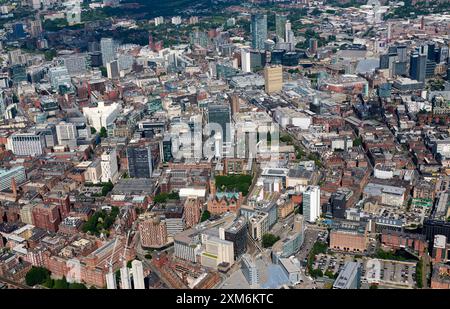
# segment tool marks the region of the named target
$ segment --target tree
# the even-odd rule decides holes
[[[33,266],[28,272],[25,277],[26,284],[30,286],[33,286],[37,284],[42,284],[47,281],[50,277],[50,271],[45,268],[41,267],[35,267]]]
[[[106,138],[107,136],[107,131],[105,127],[102,127],[100,131],[100,134],[99,134],[101,138]]]
[[[270,233],[266,233],[268,234],[264,234],[262,238],[262,244],[264,248],[268,248],[273,246],[279,239],[280,241],[280,237],[274,235]]]
[[[91,133],[92,134],[93,134],[97,133],[96,129],[94,127],[90,127]]]
[[[53,289],[68,289],[69,287],[69,285],[65,277],[65,276],[62,277],[64,278],[55,280],[53,287]]]
[[[106,67],[100,66],[102,67],[99,67],[100,70],[103,77],[107,77],[107,71]]]
[[[76,283],[76,282],[74,283],[70,283],[69,285],[69,289],[87,289],[87,288],[84,284],[80,283]]]
[[[374,284],[370,285],[369,289],[378,289],[378,285]]]
[[[203,222],[209,219],[211,215],[209,211],[207,210],[206,210],[202,213],[201,218],[201,222]]]

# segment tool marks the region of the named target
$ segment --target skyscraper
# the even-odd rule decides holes
[[[283,81],[283,79],[282,66],[266,66],[264,70],[265,88],[266,93],[270,94],[271,93],[279,91],[282,89]]]
[[[421,82],[425,81],[426,69],[427,59],[427,55],[420,55],[417,53],[413,53],[410,57],[410,78]]]
[[[107,72],[107,77],[111,79],[115,79],[119,78],[119,64],[117,60],[112,60],[114,61],[109,62],[106,64]]]
[[[136,178],[151,178],[153,170],[153,166],[151,149],[151,145],[131,145],[126,148],[127,153],[128,165],[128,173],[129,177]]]
[[[118,47],[116,42],[111,38],[102,38],[100,42],[101,51],[102,55],[102,62],[104,67],[106,67],[107,63],[108,63],[116,59],[116,55],[117,49]]]
[[[303,213],[304,217],[307,222],[313,223],[319,218],[321,214],[320,201],[320,187],[316,186],[309,186],[305,192],[303,194]]]
[[[122,289],[131,289],[131,284],[130,271],[125,262],[122,268],[120,268],[121,290]]]
[[[252,48],[256,49],[263,50],[265,46],[264,44],[267,39],[267,16],[265,15],[260,14],[256,14],[251,16],[251,24],[252,44]]]
[[[282,42],[286,41],[285,40],[286,26],[287,19],[287,15],[276,14],[275,17],[275,23],[277,39]]]
[[[229,104],[208,104],[208,123],[215,123],[221,126],[222,132],[222,141],[225,143],[230,136],[230,130],[229,126],[231,122],[231,109]]]
[[[113,147],[113,149],[109,149],[104,152],[101,156],[101,164],[102,174],[101,178],[102,182],[109,182],[107,181],[115,182],[118,177],[118,171],[117,156],[116,151]]]
[[[134,289],[145,289],[144,277],[143,270],[143,265],[141,261],[135,260],[131,262],[132,266],[133,280],[134,285]]]
[[[114,272],[110,272],[106,274],[106,277],[107,289],[117,289],[116,279],[115,274]]]

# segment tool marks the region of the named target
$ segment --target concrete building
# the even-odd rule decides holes
[[[83,113],[87,120],[90,125],[95,128],[99,133],[102,127],[108,128],[106,127],[114,122],[121,111],[121,107],[119,103],[113,103],[109,105],[105,105],[104,102],[100,101],[97,107],[83,107]]]
[[[60,123],[56,125],[56,133],[59,146],[60,145],[67,145],[73,147],[77,146],[77,140],[78,134],[77,130],[76,125],[72,123],[60,122]]]
[[[106,182],[110,181],[114,183],[116,182],[119,176],[118,171],[117,157],[116,148],[105,150],[101,156],[101,178],[102,182]]]
[[[342,270],[340,271],[338,276],[333,285],[333,289],[359,289],[361,281],[361,265],[357,262],[346,262]]]
[[[266,66],[264,69],[265,88],[265,92],[269,94],[280,91],[282,90],[283,82],[283,77],[282,66]]]
[[[203,249],[200,255],[200,261],[203,266],[212,268],[216,269],[219,264],[226,263],[231,266],[234,262],[234,254],[233,243],[224,239],[218,237],[205,234],[201,234],[202,239]]]
[[[142,262],[138,260],[134,260],[131,264],[132,264],[132,271],[133,277],[134,289],[145,289],[144,277],[143,270],[143,266]]]
[[[11,135],[8,139],[8,147],[15,155],[20,156],[36,156],[40,155],[44,153],[45,143],[45,136],[40,132],[20,133],[18,132]]]
[[[259,273],[256,264],[254,260],[250,254],[244,254],[242,257],[241,263],[241,267],[243,274],[250,286],[257,286],[259,283]]]
[[[100,47],[102,55],[102,63],[104,67],[106,67],[108,63],[116,59],[116,55],[118,47],[118,44],[111,38],[102,38],[100,41]]]
[[[319,218],[321,214],[320,193],[320,187],[316,186],[309,186],[303,194],[303,214],[306,221],[311,223],[315,223],[318,218]]]

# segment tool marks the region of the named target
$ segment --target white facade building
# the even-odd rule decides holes
[[[135,260],[131,263],[132,265],[133,281],[134,285],[134,289],[145,289],[144,278],[143,269],[143,265],[141,261]]]
[[[319,218],[321,214],[320,195],[320,186],[309,186],[303,194],[303,214],[306,221],[311,223],[315,223],[318,218]]]
[[[121,111],[121,105],[118,103],[113,103],[110,105],[105,105],[103,101],[99,102],[97,107],[83,107],[83,113],[88,121],[89,125],[95,128],[99,132],[102,127],[106,127],[114,122]]]
[[[15,155],[22,156],[35,156],[40,155],[44,153],[45,143],[45,136],[40,132],[32,133],[15,133],[11,135],[8,139],[8,149],[12,151]]]
[[[101,178],[102,182],[106,182],[110,181],[114,183],[118,178],[118,171],[117,156],[116,149],[109,149],[104,152],[101,156],[101,170],[102,174]]]

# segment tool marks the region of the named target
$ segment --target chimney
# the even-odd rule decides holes
[[[14,177],[13,177],[11,181],[11,186],[14,198],[15,197],[17,197],[17,184]]]

